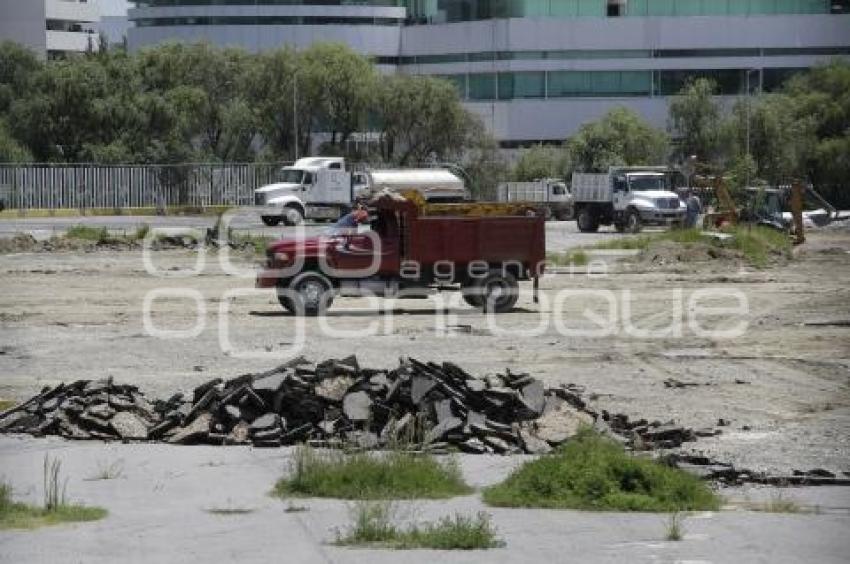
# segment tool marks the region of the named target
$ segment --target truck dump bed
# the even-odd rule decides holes
[[[549,200],[547,186],[544,182],[508,182],[499,185],[497,188],[497,201],[502,202],[544,202]]]
[[[520,262],[527,268],[545,260],[545,236],[544,219],[540,217],[457,217],[442,216],[438,217],[420,217],[410,223],[409,232],[408,258],[429,266],[440,261],[449,261],[458,265],[464,265],[474,261],[485,261],[489,263],[500,263],[508,261]]]
[[[605,173],[574,173],[572,177],[572,190],[573,196],[576,202],[611,202],[613,198],[612,187],[610,181],[610,175]]]
[[[401,227],[402,260],[417,261],[421,266],[428,268],[441,261],[452,263],[456,268],[463,267],[472,262],[482,261],[492,264],[521,263],[525,272],[519,272],[521,278],[528,276],[527,271],[534,271],[545,259],[545,218],[541,215],[534,215],[531,208],[514,204],[431,204],[419,205],[414,201],[402,199],[382,198],[378,204],[379,209],[399,211]]]

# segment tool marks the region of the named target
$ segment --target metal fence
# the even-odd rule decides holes
[[[152,207],[163,209],[168,206],[252,205],[254,199],[253,192],[256,188],[274,181],[281,164],[218,164],[205,163],[174,165],[99,165],[85,164],[63,165],[30,164],[22,165],[0,165],[0,198],[7,208],[30,209],[36,208],[63,209]]]

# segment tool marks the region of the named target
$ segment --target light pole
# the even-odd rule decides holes
[[[689,156],[686,161],[688,176],[687,180],[686,178],[688,191],[691,191],[693,188],[693,178],[695,174],[696,170],[697,155],[694,154]]]
[[[754,68],[746,70],[746,94],[747,98],[746,107],[746,154],[747,158],[746,169],[746,187],[749,187],[750,181],[750,169],[749,167],[751,159],[750,139],[751,133],[751,99],[750,74],[754,72],[759,72],[760,69]]]
[[[297,162],[299,156],[298,153],[298,146],[299,142],[298,135],[297,100],[297,68],[293,74],[293,121],[294,143],[294,158]]]

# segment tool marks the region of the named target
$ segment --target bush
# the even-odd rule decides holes
[[[788,234],[771,228],[754,226],[736,226],[733,232],[734,238],[733,247],[742,252],[751,264],[760,268],[767,266],[771,256],[778,257],[790,257],[791,245]]]
[[[590,510],[648,511],[659,512],[718,509],[720,499],[697,477],[654,461],[631,456],[617,443],[591,430],[584,430],[553,454],[525,464],[515,471],[504,482],[484,490],[484,499],[489,505],[512,507],[568,508]]]
[[[464,483],[459,467],[454,459],[442,464],[432,456],[408,454],[400,452],[347,454],[340,452],[318,453],[310,447],[301,446],[295,452],[288,477],[280,480],[275,486],[274,493],[280,496],[293,495],[350,499],[431,498],[444,498],[471,493],[471,488]]]

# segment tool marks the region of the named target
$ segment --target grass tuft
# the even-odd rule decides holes
[[[463,480],[459,466],[454,459],[442,464],[432,456],[411,454],[394,451],[387,453],[363,453],[347,454],[337,451],[320,453],[307,446],[301,446],[296,449],[291,462],[289,476],[277,482],[273,493],[281,497],[296,496],[330,497],[348,499],[404,499],[421,498],[438,499],[471,493],[471,489]]]
[[[145,223],[137,228],[133,236],[133,239],[139,241],[144,240],[148,235],[151,229],[149,224]]]
[[[82,225],[77,225],[68,229],[65,234],[65,237],[70,238],[97,242],[98,243],[104,243],[108,242],[112,239],[106,227],[98,228]]]
[[[84,522],[102,519],[107,515],[107,511],[103,508],[69,504],[65,500],[65,484],[60,477],[61,463],[57,460],[51,461],[46,455],[44,463],[45,507],[37,507],[12,500],[13,488],[8,482],[0,482],[0,530],[9,529],[29,529],[62,523],[75,522]]]
[[[681,541],[684,536],[684,515],[678,512],[672,512],[669,517],[666,524],[666,530],[665,539],[669,541]]]
[[[232,516],[250,514],[254,512],[255,510],[251,508],[225,507],[215,507],[211,508],[205,509],[206,512],[214,515],[227,516]]]
[[[357,502],[353,512],[354,523],[346,535],[338,537],[335,543],[340,546],[365,546],[398,549],[411,549],[422,548],[442,550],[470,550],[496,548],[504,546],[504,542],[498,538],[489,516],[484,513],[479,513],[474,517],[457,514],[451,517],[444,517],[436,522],[412,525],[403,530],[393,524],[393,505],[388,502]]]
[[[559,253],[547,253],[547,260],[555,266],[586,266],[589,261],[588,253],[581,249]]]
[[[275,238],[266,236],[262,236],[250,234],[230,234],[230,242],[239,247],[246,246],[244,247],[252,248],[256,255],[264,255],[267,247]]]
[[[11,400],[0,399],[0,411],[4,411],[16,406],[18,402]]]
[[[810,512],[812,510],[805,509],[792,500],[785,497],[781,491],[772,494],[770,500],[763,502],[750,502],[745,505],[746,508],[754,511],[770,513],[787,513],[792,514]]]
[[[516,470],[503,482],[484,490],[483,500],[492,506],[514,507],[568,508],[586,510],[645,511],[659,512],[693,510],[712,510],[720,507],[719,498],[695,476],[652,460],[634,457],[625,452],[622,446],[590,429],[585,429],[554,453],[525,464]]]
[[[110,480],[120,478],[124,476],[123,469],[123,460],[118,460],[111,463],[101,460],[97,461],[97,468],[94,474],[86,478],[87,481]]]
[[[66,505],[67,480],[61,481],[61,460],[57,459],[51,460],[48,455],[45,455],[43,465],[44,503],[44,508],[49,512]]]

